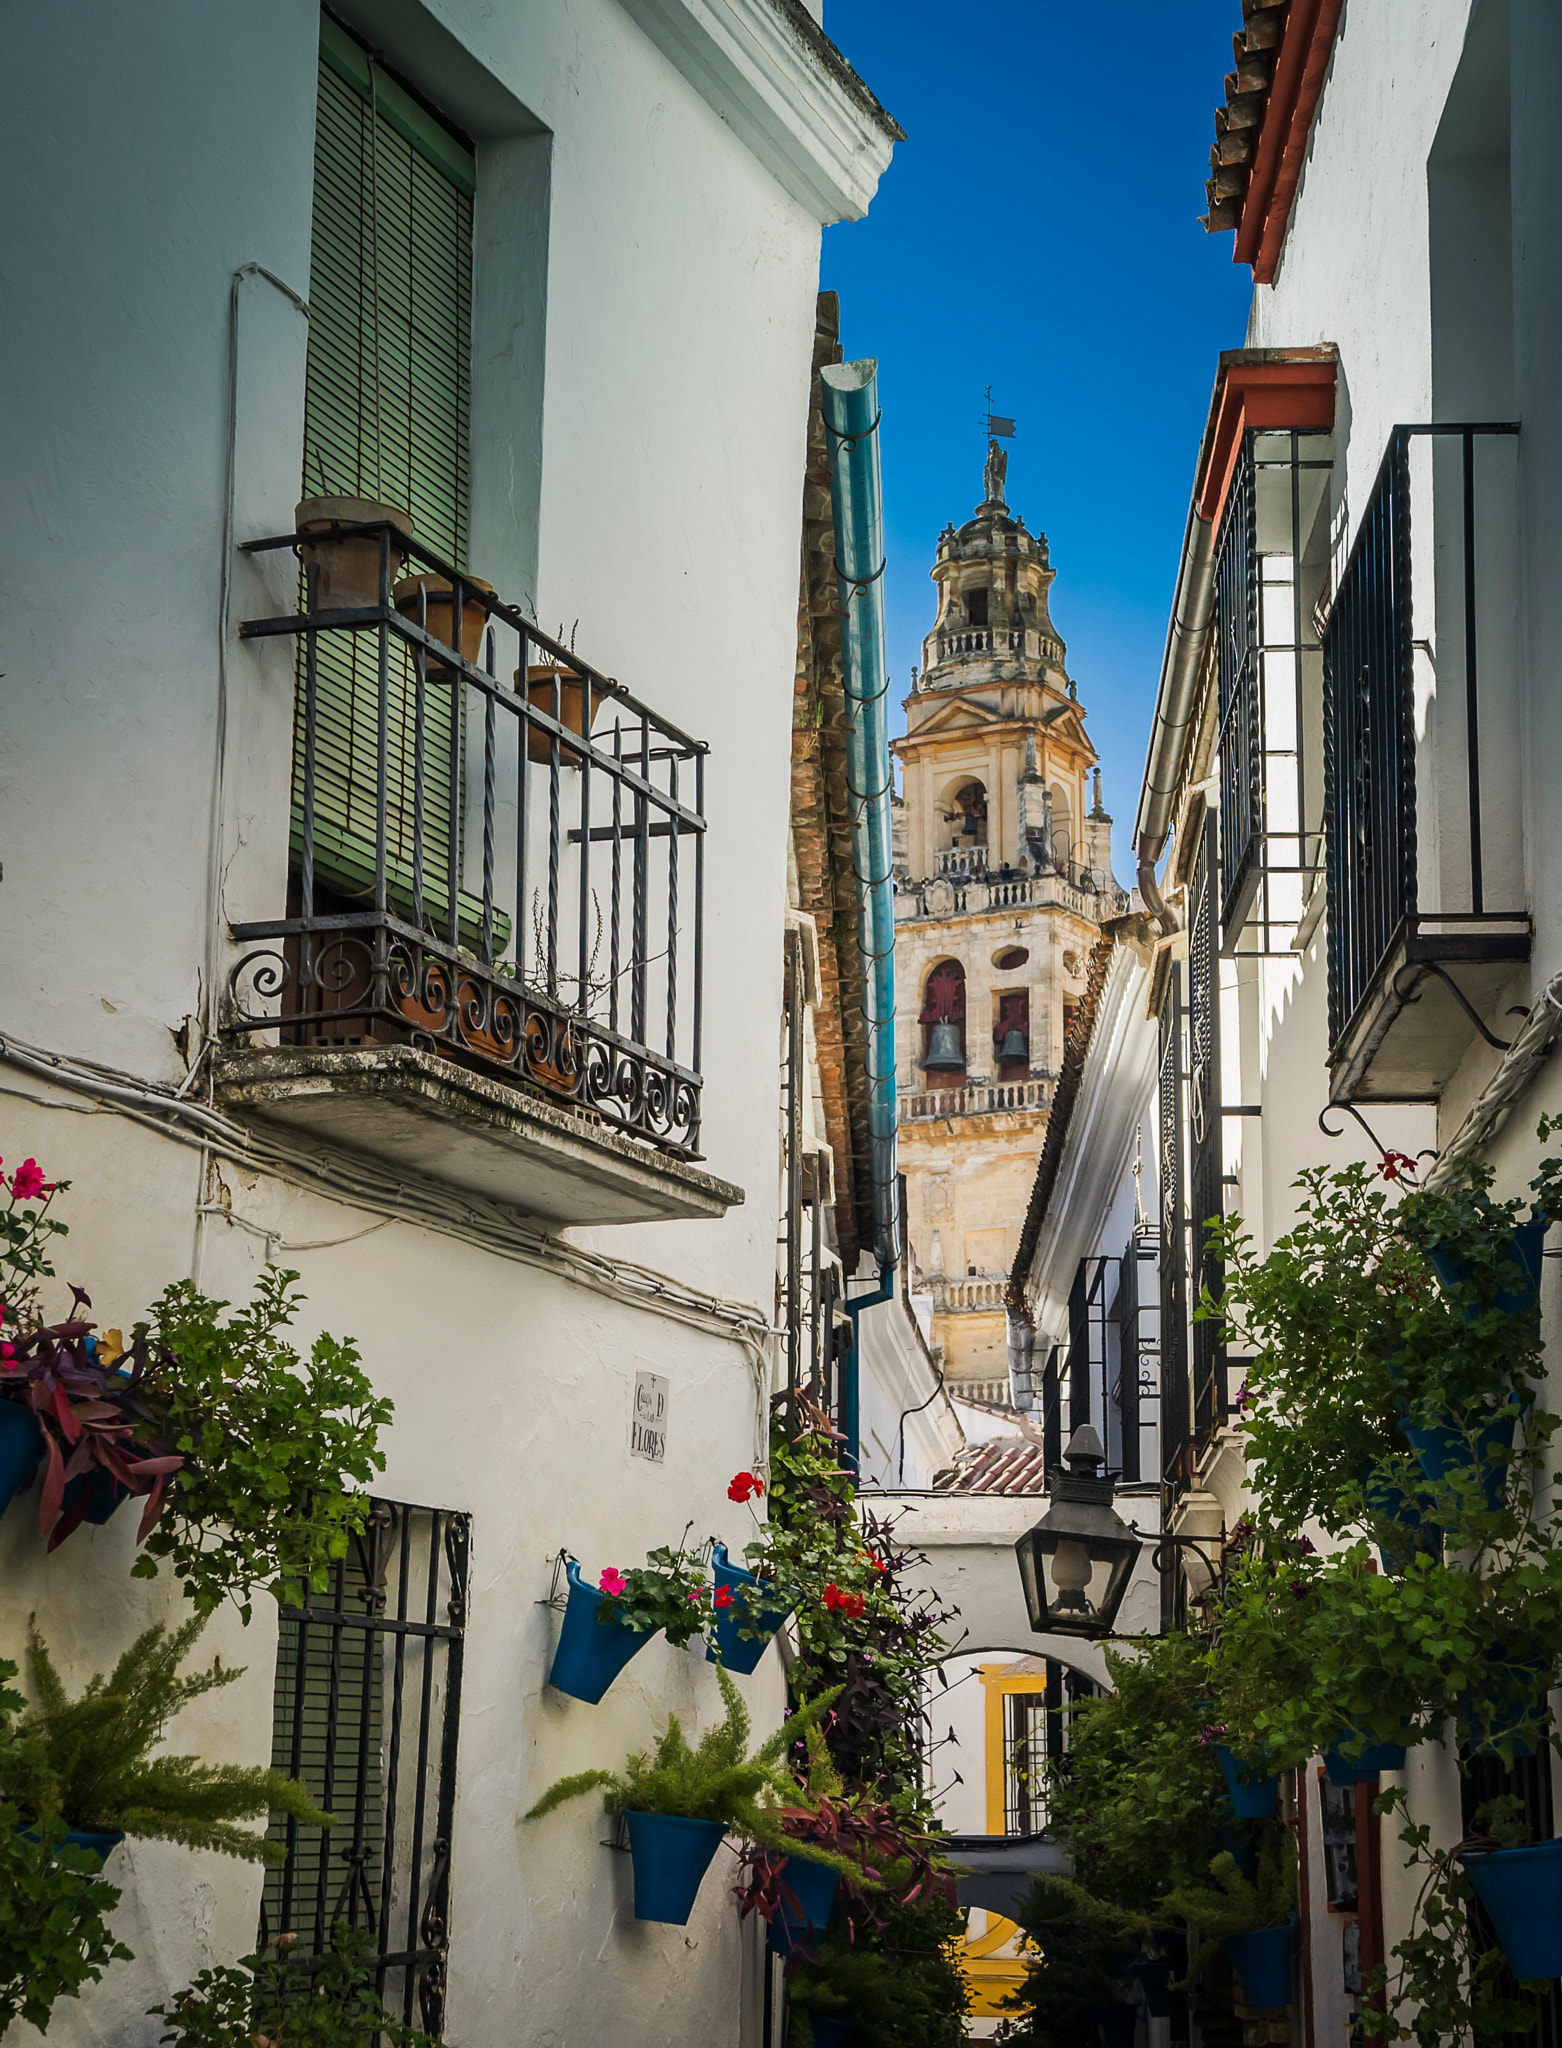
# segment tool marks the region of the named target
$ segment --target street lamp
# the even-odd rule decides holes
[[[1066,1468],[1048,1475],[1048,1512],[1018,1541],[1016,1551],[1031,1628],[1037,1633],[1094,1638],[1109,1636],[1140,1550],[1140,1535],[1113,1511],[1113,1480],[1096,1475],[1106,1455],[1097,1432],[1088,1424],[1075,1430],[1063,1455]]]

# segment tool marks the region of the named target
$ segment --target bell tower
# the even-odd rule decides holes
[[[1061,1062],[1063,1042],[1101,924],[1128,907],[1110,869],[1110,827],[1084,713],[1048,603],[1054,576],[1045,535],[1031,533],[1006,502],[1006,456],[992,439],[974,516],[940,534],[932,569],[938,608],[906,701],[907,733],[894,744],[904,784],[897,806],[896,972],[901,1164],[906,1175],[910,1246],[934,1305],[932,1334],[953,1392],[1002,1404],[1008,1397],[1004,1293]]]

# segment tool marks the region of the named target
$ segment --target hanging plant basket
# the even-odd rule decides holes
[[[3,1399],[0,1403],[0,1513],[20,1493],[31,1485],[43,1456],[44,1446],[43,1433],[30,1408],[15,1400]]]
[[[797,1596],[769,1586],[753,1573],[730,1563],[726,1546],[717,1541],[712,1552],[712,1568],[716,1592],[725,1587],[733,1596],[731,1605],[716,1610],[715,1641],[707,1645],[707,1661],[722,1663],[728,1670],[745,1676],[754,1672],[769,1643],[795,1605]],[[744,1631],[763,1630],[761,1636]]]
[[[1237,1759],[1229,1748],[1216,1744],[1216,1754],[1226,1781],[1234,1812],[1239,1819],[1268,1819],[1275,1812],[1280,1782],[1276,1776],[1261,1775]]]
[[[662,1814],[647,1814],[630,1811],[623,1815],[628,1829],[633,1866],[634,1917],[674,1925],[686,1925],[704,1876],[727,1831],[721,1822]]]
[[[1289,2005],[1292,1994],[1292,1955],[1298,1919],[1294,1915],[1281,1925],[1224,1937],[1222,1944],[1241,1980],[1251,2005],[1261,2010],[1272,2010]]]
[[[1550,1840],[1539,1844],[1509,1849],[1460,1852],[1464,1867],[1490,1919],[1514,1977],[1523,1982],[1562,1977],[1562,1840]]]
[[[776,1954],[787,1955],[797,1948],[813,1947],[828,1925],[839,1885],[839,1873],[821,1863],[792,1855],[782,1865],[779,1873],[783,1891],[781,1908],[769,1925],[767,1944]],[[795,1897],[795,1907],[786,1903],[786,1891]]]
[[[1356,1756],[1346,1754],[1343,1746],[1360,1731],[1346,1730],[1337,1743],[1329,1748],[1325,1755],[1326,1774],[1331,1785],[1342,1787],[1374,1782],[1384,1770],[1395,1771],[1403,1769],[1407,1759],[1406,1745],[1390,1742],[1369,1744]]]
[[[651,1638],[649,1634],[632,1629],[616,1618],[602,1622],[598,1613],[606,1596],[583,1581],[578,1561],[567,1560],[568,1595],[560,1637],[549,1672],[548,1682],[565,1695],[593,1705],[599,1703],[617,1675]]]

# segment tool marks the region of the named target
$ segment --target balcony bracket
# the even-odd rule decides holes
[[[1494,1049],[1505,1052],[1511,1049],[1512,1041],[1504,1041],[1492,1033],[1454,980],[1438,962],[1427,961],[1418,966],[1402,968],[1394,981],[1394,993],[1401,1002],[1419,1001],[1420,997],[1411,993],[1417,981],[1425,974],[1435,975],[1445,984],[1482,1038]],[[1410,976],[1409,982],[1401,986],[1406,974]],[[1527,1014],[1521,1010],[1517,1014]]]

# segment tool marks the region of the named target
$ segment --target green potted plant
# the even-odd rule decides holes
[[[20,1736],[17,1719],[26,1702],[7,1682],[17,1675],[16,1664],[0,1659],[0,2036],[19,2017],[43,2032],[60,1997],[77,1997],[85,1984],[99,1981],[106,1966],[116,1960],[133,1960],[131,1952],[111,1935],[105,1918],[119,1901],[119,1891],[101,1879],[102,1859],[86,1847],[69,1841],[65,1826],[55,1813],[46,1812],[53,1777],[33,1746]]]
[[[749,1713],[727,1672],[716,1667],[726,1714],[692,1749],[674,1715],[650,1752],[631,1754],[622,1772],[592,1769],[557,1780],[528,1811],[528,1820],[539,1819],[567,1801],[599,1789],[609,1811],[624,1817],[633,1861],[635,1917],[685,1925],[701,1882],[723,1838],[730,1831],[801,1857],[828,1860],[824,1852],[800,1841],[787,1842],[776,1812],[793,1783],[783,1761],[787,1746],[802,1738],[834,1701],[838,1691],[820,1695],[792,1717],[752,1755],[748,1753]]]
[[[369,1513],[367,1487],[385,1467],[377,1438],[392,1420],[392,1403],[375,1393],[353,1342],[321,1334],[304,1356],[285,1337],[304,1300],[295,1271],[267,1266],[248,1304],[234,1311],[182,1280],[166,1289],[134,1336],[150,1355],[146,1400],[162,1435],[183,1460],[162,1513],[132,1573],[151,1577],[165,1558],[199,1616],[232,1598],[248,1621],[253,1593],[307,1585],[318,1591]]]
[[[1210,1861],[1209,1874],[1214,1883],[1179,1885],[1165,1895],[1161,1910],[1195,1928],[1203,1938],[1190,1967],[1190,1978],[1196,1976],[1216,1945],[1224,1948],[1242,1981],[1252,2006],[1270,2010],[1290,2004],[1292,1984],[1292,1955],[1297,1924],[1295,1851],[1289,1829],[1277,1824],[1265,1828],[1254,1878],[1243,1874],[1230,1852],[1222,1852]]]
[[[75,1700],[68,1696],[35,1624],[30,1628],[30,1666],[36,1703],[18,1723],[16,1753],[7,1761],[13,1777],[0,1790],[34,1827],[58,1818],[73,1842],[105,1857],[126,1835],[164,1839],[253,1861],[281,1861],[283,1846],[239,1824],[282,1812],[311,1827],[330,1827],[332,1818],[315,1807],[302,1785],[274,1770],[205,1762],[187,1755],[153,1754],[173,1716],[191,1700],[238,1680],[243,1667],[219,1668],[180,1677],[179,1667],[205,1625],[198,1616],[172,1632],[157,1623],[136,1638],[107,1677],[95,1675]]]
[[[291,1955],[297,1937],[284,1932],[233,1968],[209,1968],[169,2004],[150,2007],[150,2015],[165,2021],[159,2048],[329,2048],[374,2048],[378,2042],[393,2048],[435,2048],[431,2037],[391,2016],[377,1992],[378,1960],[370,1932],[340,1923],[333,1929],[329,1950],[304,1962]]]
[[[660,1630],[679,1648],[705,1627],[709,1586],[702,1554],[687,1548],[688,1524],[679,1545],[650,1550],[643,1566],[604,1568],[595,1589],[586,1583],[578,1562],[563,1552],[567,1590],[561,1634],[550,1666],[548,1682],[568,1697],[597,1705],[623,1667]]]

